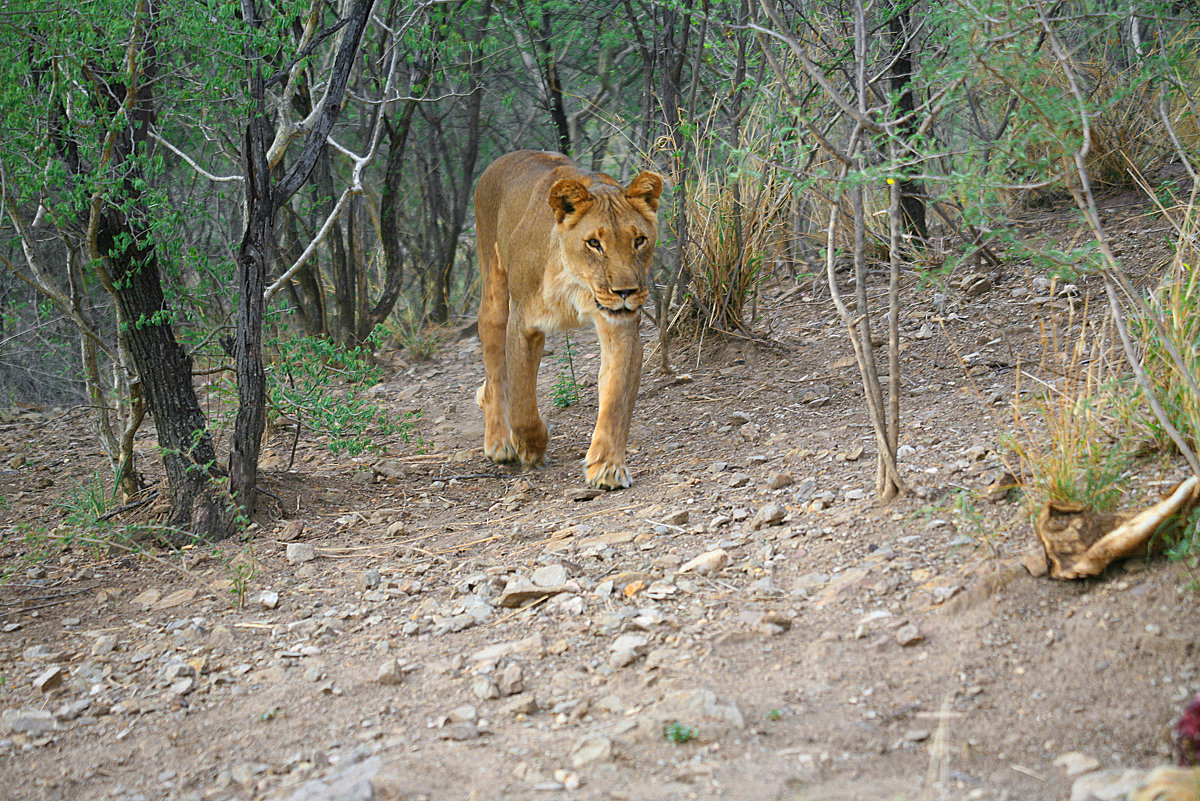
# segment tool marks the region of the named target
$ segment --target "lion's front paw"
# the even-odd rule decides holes
[[[599,489],[612,490],[627,488],[631,486],[631,479],[629,471],[623,463],[606,462],[602,461],[586,465],[586,477],[588,485]]]
[[[499,463],[509,463],[518,461],[519,458],[516,446],[508,436],[494,440],[485,442],[484,452],[487,457],[494,462]]]

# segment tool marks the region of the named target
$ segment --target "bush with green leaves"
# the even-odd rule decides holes
[[[373,437],[400,434],[407,443],[413,435],[420,412],[408,412],[399,420],[392,418],[371,399],[367,391],[380,380],[381,369],[370,361],[371,350],[377,346],[377,333],[373,333],[366,344],[350,348],[339,346],[325,339],[306,336],[295,336],[272,340],[267,347],[273,355],[267,371],[268,404],[273,413],[297,425],[297,438],[302,427],[328,439],[327,446],[333,453],[346,453],[352,456],[381,448]]]
[[[574,347],[569,337],[565,335],[563,349],[557,357],[559,372],[551,391],[551,399],[554,406],[560,408],[566,408],[575,403],[579,400],[579,385],[576,379],[573,362],[575,353]]]

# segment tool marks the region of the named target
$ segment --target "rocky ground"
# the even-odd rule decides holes
[[[633,488],[601,495],[584,490],[579,466],[594,420],[597,353],[592,335],[578,336],[582,400],[563,410],[542,402],[552,429],[550,465],[535,473],[496,468],[481,457],[482,421],[472,399],[483,374],[476,339],[449,341],[429,363],[392,354],[376,397],[397,413],[420,409],[422,445],[388,437],[384,454],[344,459],[305,436],[289,469],[292,431],[273,431],[264,461],[265,509],[242,541],[143,556],[99,549],[82,540],[35,563],[27,552],[63,515],[63,498],[103,466],[78,411],[24,410],[0,425],[1,564],[8,578],[0,588],[0,795],[12,799],[455,799],[1054,799],[1115,798],[1147,769],[1170,761],[1169,725],[1197,688],[1198,592],[1186,567],[1159,559],[1118,564],[1097,580],[1060,582],[1041,576],[1035,537],[1018,501],[983,492],[1000,467],[1018,370],[1039,374],[1039,321],[1077,327],[1087,284],[1065,293],[1015,263],[939,288],[910,279],[905,287],[902,470],[916,493],[884,507],[873,501],[874,448],[849,343],[820,288],[784,283],[766,288],[758,327],[770,344],[707,340],[674,350],[675,377],[656,374],[652,330],[632,438]],[[1107,212],[1149,273],[1163,258],[1158,221],[1114,202]],[[1179,465],[1157,458],[1139,472],[1139,492],[1155,492],[1181,477]],[[542,367],[545,398],[559,373],[560,338]],[[1068,237],[1068,214],[1039,217],[1038,229]]]

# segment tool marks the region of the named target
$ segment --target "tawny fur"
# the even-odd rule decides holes
[[[484,171],[476,188],[475,203],[482,290],[478,327],[487,379],[475,398],[485,417],[485,454],[494,461],[536,466],[544,462],[549,433],[537,409],[536,379],[547,333],[594,323],[600,340],[599,414],[585,462],[586,481],[595,488],[612,489],[630,486],[626,449],[633,407],[640,380],[642,349],[638,328],[656,238],[657,210],[663,180],[653,172],[642,172],[624,188],[607,175],[584,171],[560,154],[520,150],[501,157]]]

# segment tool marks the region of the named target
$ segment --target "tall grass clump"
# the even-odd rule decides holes
[[[1086,311],[1076,339],[1061,350],[1052,317],[1042,335],[1043,357],[1040,372],[1047,380],[1038,379],[1023,369],[1019,374],[1016,399],[1013,405],[1013,428],[1006,441],[1018,459],[1026,506],[1032,517],[1046,501],[1074,501],[1096,511],[1114,511],[1122,497],[1132,459],[1128,433],[1123,422],[1127,420],[1127,381],[1121,381],[1113,362],[1108,337],[1087,319]],[[1038,385],[1034,391],[1023,392],[1031,381]]]
[[[1177,257],[1170,267],[1161,285],[1147,300],[1150,314],[1157,318],[1158,324],[1144,315],[1132,318],[1131,326],[1139,337],[1146,375],[1168,418],[1178,431],[1188,446],[1195,450],[1200,443],[1200,394],[1196,390],[1196,383],[1200,378],[1200,267],[1194,259],[1200,254],[1193,249],[1189,262]],[[1171,451],[1176,450],[1174,443],[1154,414],[1139,414],[1140,423],[1156,448]],[[1181,358],[1178,363],[1171,355],[1172,348]]]

